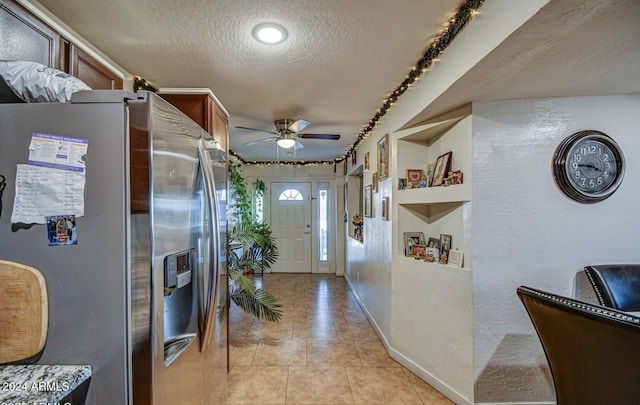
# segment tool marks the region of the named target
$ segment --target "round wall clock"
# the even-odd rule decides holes
[[[553,163],[553,174],[558,187],[570,198],[581,203],[594,203],[604,200],[613,194],[619,186],[623,178],[625,167],[623,154],[620,148],[612,138],[601,132],[593,130],[584,130],[571,135],[562,141],[555,152]]]

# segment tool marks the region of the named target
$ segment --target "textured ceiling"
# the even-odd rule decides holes
[[[236,129],[240,126],[274,130],[273,120],[285,118],[304,118],[313,124],[302,132],[342,134],[340,141],[303,139],[304,149],[296,151],[296,160],[312,161],[332,159],[342,156],[390,94],[404,78],[464,0],[267,0],[135,0],[40,0],[43,6],[129,73],[143,77],[156,87],[205,87],[211,89],[231,115],[230,124],[231,149],[247,161],[276,160],[275,141],[245,147],[244,143],[271,136],[266,133]],[[263,45],[252,39],[251,32],[255,24],[275,21],[288,29],[288,41],[278,45]],[[293,159],[281,150],[280,160]]]
[[[143,77],[156,87],[175,88],[210,88],[230,113],[230,148],[247,161],[272,161],[276,159],[275,141],[246,146],[247,142],[270,137],[268,133],[236,129],[236,125],[274,131],[273,120],[305,118],[313,124],[301,132],[342,134],[340,141],[302,139],[305,148],[296,152],[295,161],[331,160],[342,157],[393,91],[404,79],[465,0],[214,0],[40,0],[41,4],[128,73]],[[420,123],[476,100],[640,93],[640,0],[540,0],[541,10],[437,94],[429,94],[423,110],[408,118],[407,126]],[[476,32],[501,33],[509,23],[500,8],[516,12],[522,7],[535,5],[530,1],[517,8],[507,0],[487,0],[471,23]],[[273,21],[287,27],[289,39],[280,45],[262,45],[253,40],[251,32],[255,24]],[[484,44],[465,36],[465,50],[452,57],[446,49],[439,63],[442,69],[456,70],[452,64],[464,62],[464,52],[472,54]],[[281,149],[279,160],[293,160]],[[420,82],[431,80],[428,72]]]

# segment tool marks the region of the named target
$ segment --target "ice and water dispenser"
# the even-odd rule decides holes
[[[191,249],[168,255],[164,258],[164,362],[166,367],[179,356],[179,354],[197,337],[197,295],[192,276],[196,270],[195,249]]]

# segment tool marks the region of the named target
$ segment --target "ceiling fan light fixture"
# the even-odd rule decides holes
[[[286,149],[292,148],[296,143],[295,139],[293,139],[293,137],[285,135],[277,140],[276,142],[279,147]]]
[[[288,35],[287,30],[282,26],[278,24],[272,23],[262,23],[257,25],[253,28],[252,33],[253,37],[258,41],[262,43],[269,44],[277,44],[282,42],[286,40]]]

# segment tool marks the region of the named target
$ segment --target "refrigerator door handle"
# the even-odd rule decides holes
[[[202,324],[200,330],[200,351],[204,352],[209,344],[212,336],[215,325],[215,320],[217,304],[217,295],[220,269],[219,258],[219,226],[217,196],[211,159],[206,151],[200,147],[199,150],[200,166],[204,177],[205,201],[208,211],[210,219],[208,223],[210,233],[209,244],[209,250],[213,256],[209,260],[209,267],[204,270],[209,272],[208,283],[204,283],[199,288],[198,294],[203,294],[204,304],[204,314],[202,314]]]

